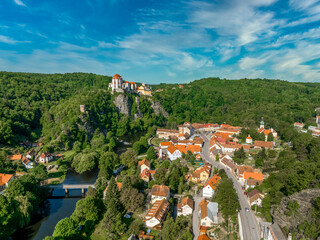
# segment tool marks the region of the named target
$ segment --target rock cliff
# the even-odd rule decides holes
[[[153,109],[156,115],[157,115],[158,117],[161,112],[163,116],[167,119],[169,118],[169,116],[168,112],[165,111],[162,106],[160,102],[156,101],[154,101],[151,99],[149,99],[152,105],[151,106]]]
[[[119,112],[126,115],[126,116],[130,116],[131,112],[131,109],[132,103],[129,98],[129,97],[123,94],[119,94],[115,99],[113,102],[114,103],[116,107]]]
[[[277,222],[282,228],[286,228],[289,232],[295,232],[298,240],[305,237],[298,230],[298,226],[306,221],[311,221],[312,219],[310,209],[312,208],[314,199],[320,196],[320,189],[307,189],[287,197],[283,198],[279,206],[271,208],[271,212],[275,222]],[[295,203],[295,207],[291,206]]]

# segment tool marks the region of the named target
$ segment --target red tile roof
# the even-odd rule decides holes
[[[143,165],[146,165],[150,170],[150,162],[148,160],[144,159],[140,161],[139,160],[138,165],[139,167]]]
[[[217,175],[212,176],[208,181],[204,187],[208,186],[209,185],[213,190],[216,189],[217,185],[218,185],[221,178],[221,177],[216,174]]]
[[[260,141],[255,141],[254,144],[254,146],[266,148],[273,148],[273,144],[272,142]]]
[[[160,196],[168,196],[168,195],[170,192],[170,188],[168,186],[162,185],[153,185],[152,189],[151,190],[151,195]]]

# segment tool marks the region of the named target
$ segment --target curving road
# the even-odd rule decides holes
[[[248,212],[245,211],[245,207],[251,209],[245,195],[244,194],[240,184],[234,175],[218,162],[215,161],[210,157],[209,152],[209,146],[210,140],[206,135],[202,135],[202,137],[204,141],[204,145],[202,149],[202,155],[204,159],[215,167],[217,167],[220,169],[224,169],[229,178],[231,178],[233,182],[233,185],[237,192],[241,208],[240,212],[241,222],[242,222],[243,238],[245,240],[259,240],[259,228],[257,220],[254,214],[251,210]]]

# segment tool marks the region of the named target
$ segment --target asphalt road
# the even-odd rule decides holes
[[[229,178],[231,178],[233,182],[233,185],[237,192],[241,208],[240,215],[242,224],[243,234],[244,240],[259,240],[259,228],[257,220],[252,210],[250,209],[249,204],[244,194],[240,184],[234,175],[218,162],[215,161],[210,157],[209,152],[209,146],[210,140],[207,136],[203,135],[202,136],[202,137],[204,141],[204,145],[202,149],[202,155],[206,161],[213,165],[214,167],[218,167],[220,169],[224,169]],[[245,208],[249,208],[250,210],[249,212],[245,212]]]
[[[202,199],[201,196],[195,195],[194,198],[194,207],[192,223],[193,233],[193,239],[196,240],[197,240],[198,237],[200,233],[200,229],[199,214],[199,203],[200,203]]]

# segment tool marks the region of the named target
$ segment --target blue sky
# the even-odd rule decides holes
[[[294,81],[320,82],[320,0],[215,0],[208,1],[134,0],[0,0],[0,70],[11,71],[54,73],[75,72],[90,72],[111,76],[118,72],[125,80],[152,83],[165,82],[169,83],[186,82],[206,77],[216,77],[232,79],[247,78],[267,78]]]

